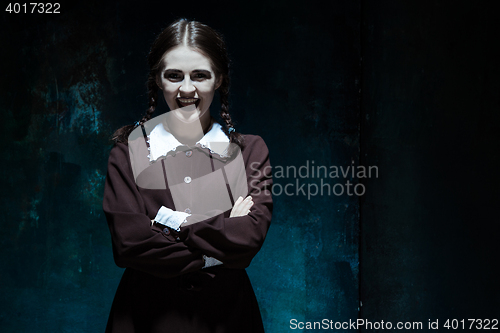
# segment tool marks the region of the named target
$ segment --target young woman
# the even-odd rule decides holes
[[[209,27],[198,22],[181,19],[168,26],[153,43],[148,59],[150,70],[148,81],[149,110],[138,123],[121,128],[114,135],[115,144],[110,153],[104,193],[103,207],[111,233],[114,257],[117,265],[126,269],[116,293],[108,321],[106,332],[263,332],[263,326],[257,302],[245,269],[262,246],[271,221],[272,207],[270,164],[267,147],[260,136],[239,134],[235,129],[228,111],[229,75],[229,61],[222,37]],[[210,115],[209,107],[218,88],[221,100],[220,115],[225,124],[221,127]],[[171,111],[152,120],[160,90]]]

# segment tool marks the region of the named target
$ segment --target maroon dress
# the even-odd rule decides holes
[[[245,166],[249,193],[255,202],[247,216],[229,218],[229,210],[196,223],[182,227],[179,233],[150,224],[162,205],[175,211],[175,205],[169,189],[146,189],[136,185],[130,161],[128,145],[119,143],[111,149],[104,193],[103,207],[111,233],[114,258],[117,265],[126,268],[116,293],[109,316],[106,332],[126,333],[133,332],[145,333],[162,332],[263,332],[263,325],[257,301],[245,269],[262,246],[271,221],[272,205],[270,165],[268,148],[260,136],[244,135],[245,145],[241,151]],[[164,168],[171,168],[188,163],[195,165],[206,158],[209,148],[195,147],[189,155],[182,152],[169,154],[162,162]],[[222,260],[223,265],[204,268],[204,255]],[[196,174],[191,177],[200,177],[204,174]],[[194,169],[204,173],[203,168]]]

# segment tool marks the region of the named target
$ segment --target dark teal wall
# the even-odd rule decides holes
[[[289,319],[318,320],[325,318],[340,321],[358,318],[358,299],[362,302],[359,315],[372,321],[417,321],[498,317],[500,296],[495,270],[498,260],[498,215],[496,208],[500,198],[499,54],[495,47],[499,29],[494,9],[468,1],[441,2],[437,1],[401,2],[338,1],[328,4],[277,2],[270,4],[251,2],[238,6],[220,2],[217,8],[197,4],[186,8],[184,3],[164,5],[96,1],[62,6],[63,15],[1,15],[0,87],[2,188],[0,216],[0,331],[6,332],[102,332],[121,272],[113,263],[108,229],[101,210],[102,190],[110,146],[108,138],[116,128],[139,119],[146,107],[146,57],[150,43],[161,28],[180,15],[201,20],[219,29],[226,37],[233,62],[232,110],[240,132],[259,134],[268,142],[273,166],[302,166],[307,162],[325,166],[378,165],[379,178],[363,179],[367,193],[359,199],[354,196],[276,196],[274,220],[265,244],[248,270],[256,292],[268,332],[290,332]],[[301,184],[321,184],[321,178],[300,179]],[[292,178],[275,178],[278,186],[297,181]],[[347,179],[322,179],[333,184]]]
[[[268,5],[251,2],[237,6],[221,3],[218,7],[154,4],[92,1],[61,7],[62,15],[3,14],[0,64],[2,73],[0,103],[2,115],[2,170],[0,280],[0,327],[2,332],[103,332],[113,296],[122,272],[113,262],[109,234],[101,206],[110,136],[117,127],[139,120],[146,107],[146,55],[156,32],[180,15],[200,20],[220,30],[226,37],[233,64],[232,112],[241,132],[261,135],[269,145],[272,165],[300,167],[305,164],[347,166],[358,163],[359,145],[360,15],[358,2],[344,1],[331,4],[326,8],[283,1]],[[266,328],[270,332],[289,332],[289,319],[307,320],[356,318],[358,313],[358,198],[354,196],[317,195],[310,198],[296,191],[292,196],[276,195],[273,223],[264,246],[248,270],[260,304]],[[300,184],[320,184],[321,178],[299,179]],[[297,181],[293,178],[278,178],[275,182],[281,186]],[[332,184],[345,183],[346,179],[322,179]]]

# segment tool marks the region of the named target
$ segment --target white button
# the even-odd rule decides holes
[[[187,176],[184,178],[185,183],[188,183],[188,185],[191,181],[192,180],[191,177]]]

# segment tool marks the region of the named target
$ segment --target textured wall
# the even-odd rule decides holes
[[[252,1],[238,7],[220,2],[217,8],[195,5],[187,9],[183,3],[172,5],[90,1],[62,7],[62,15],[2,14],[1,63],[2,73],[0,103],[2,118],[2,170],[0,280],[0,327],[3,332],[97,332],[104,329],[110,305],[122,271],[113,264],[109,234],[101,207],[110,135],[118,127],[138,120],[146,108],[145,83],[147,71],[145,58],[154,35],[174,18],[184,15],[207,23],[219,29],[226,37],[233,62],[232,110],[240,132],[261,135],[270,147],[272,165],[299,167],[306,164],[346,166],[358,163],[359,65],[359,7],[356,1],[338,1],[325,8],[283,1],[264,6]],[[266,328],[270,332],[289,332],[289,320],[342,319],[356,318],[358,309],[358,201],[356,196],[306,196],[300,193],[290,196],[275,196],[275,215],[266,243],[248,270],[260,304]],[[321,178],[300,179],[304,184],[320,184]],[[295,183],[296,178],[279,178],[277,184]],[[344,179],[322,179],[333,184]]]

